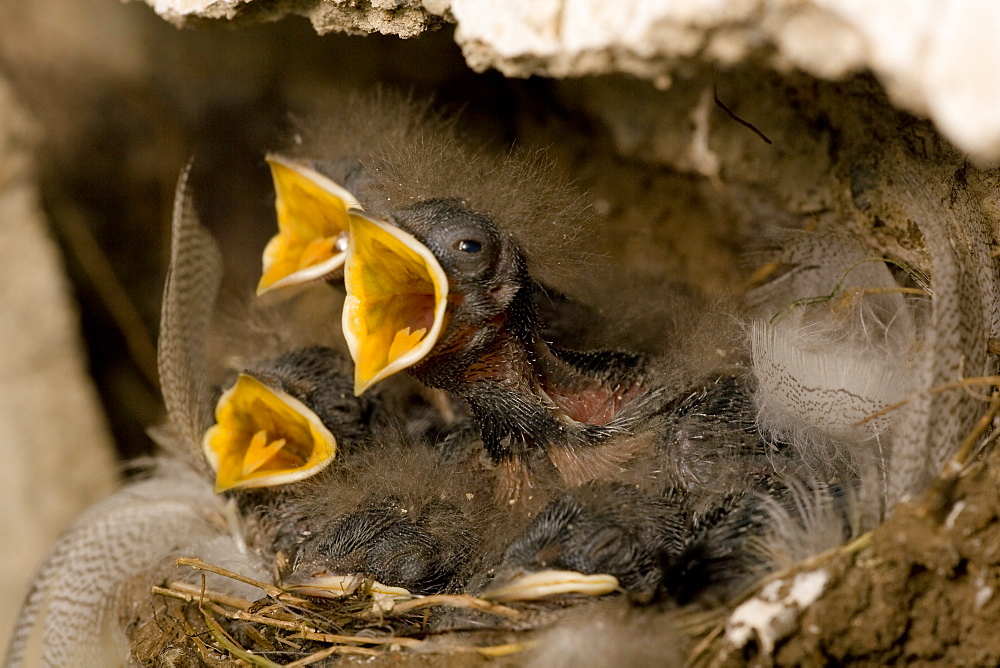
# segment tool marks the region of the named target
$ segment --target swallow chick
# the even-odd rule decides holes
[[[623,590],[638,602],[650,602],[660,585],[664,574],[660,564],[673,560],[684,544],[684,517],[677,499],[670,496],[654,498],[631,486],[615,483],[589,483],[568,492],[550,503],[508,547],[492,581],[480,596],[494,601],[514,601],[537,600],[560,594],[597,596]]]
[[[511,532],[485,478],[475,468],[479,444],[442,446],[408,441],[391,428],[376,434],[377,445],[357,451],[315,477],[287,488],[270,490],[258,516],[275,548],[279,583],[286,589],[301,594],[333,599],[367,592],[377,597],[404,598],[416,595],[461,591],[481,553],[487,532]]]
[[[380,380],[405,369],[429,387],[442,389],[464,400],[479,426],[483,443],[495,463],[509,468],[514,479],[525,476],[525,464],[534,448],[541,448],[568,479],[587,480],[595,464],[609,457],[608,452],[594,447],[629,429],[645,394],[641,356],[619,351],[577,352],[556,348],[543,340],[535,302],[536,286],[519,245],[487,216],[459,200],[431,199],[397,210],[387,223],[358,215],[353,219],[344,279],[347,290],[342,325],[355,363],[355,391],[360,394]]]
[[[581,310],[561,293],[560,282],[584,265],[578,238],[586,234],[592,218],[580,197],[541,154],[524,151],[503,154],[463,137],[454,122],[430,111],[427,105],[384,92],[371,96],[354,96],[343,110],[318,129],[299,130],[299,140],[288,152],[267,157],[275,184],[279,231],[266,248],[260,291],[337,276],[343,263],[348,293],[343,324],[356,366],[356,393],[406,367],[426,386],[447,392],[464,402],[479,424],[490,456],[510,469],[513,488],[523,483],[527,451],[540,444],[576,483],[591,477],[588,469],[616,463],[629,455],[604,447],[598,456],[579,455],[577,446],[603,443],[632,419],[623,407],[637,393],[639,356],[620,352],[572,353],[546,344],[542,336],[575,331],[558,313]],[[547,327],[537,312],[556,305],[555,327]],[[524,231],[518,243],[504,230],[513,227]],[[527,256],[537,260],[529,276]],[[355,258],[349,271],[347,257]]]
[[[257,289],[258,296],[282,288],[322,281],[338,284],[343,277],[343,265],[346,259],[352,218],[367,207],[352,192],[359,192],[371,208],[384,208],[386,202],[380,202],[378,187],[366,187],[381,170],[376,158],[368,154],[364,162],[359,156],[328,159],[293,157],[273,153],[266,156],[274,184],[278,232],[265,247],[262,260],[263,270]],[[599,315],[594,308],[570,297],[550,285],[535,285],[537,305],[544,314],[545,336],[557,340],[570,340],[586,335]]]
[[[346,93],[337,100],[338,113],[293,120],[287,147],[266,156],[274,185],[278,231],[265,248],[262,259],[263,270],[257,289],[258,295],[311,282],[340,279],[346,254],[350,220],[354,211],[365,211],[377,216],[396,207],[406,197],[398,188],[404,183],[439,191],[445,183],[476,183],[484,170],[491,169],[481,148],[462,140],[455,121],[432,110],[430,101],[420,101],[387,89],[368,94]],[[453,169],[456,152],[474,163],[484,157],[482,168],[456,173]]]
[[[361,170],[356,160],[349,159],[320,161],[270,154],[265,158],[270,168],[276,194],[275,203],[278,231],[265,248],[262,259],[263,269],[257,288],[258,297],[273,290],[316,281],[334,279],[341,277],[349,236],[349,222],[352,210],[363,210],[363,206],[348,189],[358,181]]]

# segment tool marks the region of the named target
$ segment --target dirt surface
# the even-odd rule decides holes
[[[1000,505],[996,492],[1000,479],[1000,453],[995,453],[967,468],[956,481],[941,481],[922,499],[904,504],[859,544],[842,548],[775,576],[786,582],[803,573],[822,572],[828,577],[822,594],[801,615],[769,654],[754,641],[739,649],[719,639],[694,654],[697,665],[740,666],[860,664],[865,665],[996,665],[1000,660],[1000,640],[995,633],[1000,579]]]

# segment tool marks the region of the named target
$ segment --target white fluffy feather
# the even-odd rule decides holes
[[[848,461],[856,468],[859,460],[881,459],[899,411],[872,417],[908,397],[914,386],[913,361],[920,343],[916,324],[920,319],[923,299],[903,295],[883,260],[860,239],[837,232],[822,230],[815,232],[783,231],[777,262],[793,266],[790,271],[750,295],[756,315],[750,326],[751,360],[757,383],[756,399],[761,429],[773,438],[795,446],[806,461],[822,469],[837,461]]]
[[[758,383],[758,402],[761,422],[774,432],[783,434],[796,431],[847,441],[865,441],[887,431],[895,418],[891,414],[866,420],[883,409],[904,399],[912,388],[912,370],[906,367],[906,355],[855,343],[832,340],[823,332],[801,326],[800,318],[791,318],[771,324],[759,319],[752,323],[751,344],[753,367]]]
[[[66,666],[99,666],[112,657],[118,662],[128,656],[122,633],[108,626],[109,617],[123,588],[132,578],[155,568],[168,559],[178,556],[202,556],[207,549],[217,554],[219,540],[227,544],[231,561],[234,557],[245,570],[259,571],[226,520],[224,507],[212,492],[211,486],[198,474],[177,463],[160,462],[150,478],[130,484],[88,510],[56,541],[34,576],[9,646],[4,665],[13,668],[23,665]],[[115,646],[115,656],[101,655],[110,642]]]

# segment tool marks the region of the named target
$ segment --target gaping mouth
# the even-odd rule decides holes
[[[318,573],[307,575],[297,575],[293,573],[290,577],[282,582],[282,588],[293,593],[322,598],[338,599],[359,592],[369,594],[374,598],[390,598],[394,600],[406,600],[414,597],[406,588],[387,586],[375,580],[366,578],[363,574],[336,575],[323,571]]]
[[[206,433],[203,440],[203,453],[216,472],[215,492],[220,493],[226,490],[281,485],[305,479],[319,472],[333,460],[336,452],[336,440],[315,414],[300,401],[284,392],[270,388],[251,376],[241,374],[235,385],[223,394],[216,406],[216,423]]]
[[[608,574],[587,575],[574,571],[552,570],[544,570],[523,575],[506,584],[496,587],[491,587],[481,594],[482,598],[497,602],[537,600],[560,594],[574,594],[590,596],[601,596],[615,591],[620,587],[617,578]]]
[[[276,193],[276,209],[279,232],[269,241],[263,253],[263,272],[257,287],[257,295],[276,289],[327,278],[339,271],[345,261],[352,210],[361,210],[361,205],[350,192],[323,175],[303,164],[270,154],[266,159],[271,169]]]
[[[430,250],[407,232],[393,226],[359,215],[351,215],[348,254],[345,266],[345,285],[347,293],[343,314],[343,331],[355,364],[355,393],[359,395],[376,382],[417,363],[429,353],[437,341],[445,322],[448,285],[445,273]]]

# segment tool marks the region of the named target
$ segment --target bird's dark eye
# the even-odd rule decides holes
[[[468,239],[458,241],[455,245],[456,249],[463,252],[472,254],[479,253],[482,249],[482,245],[479,241]]]

